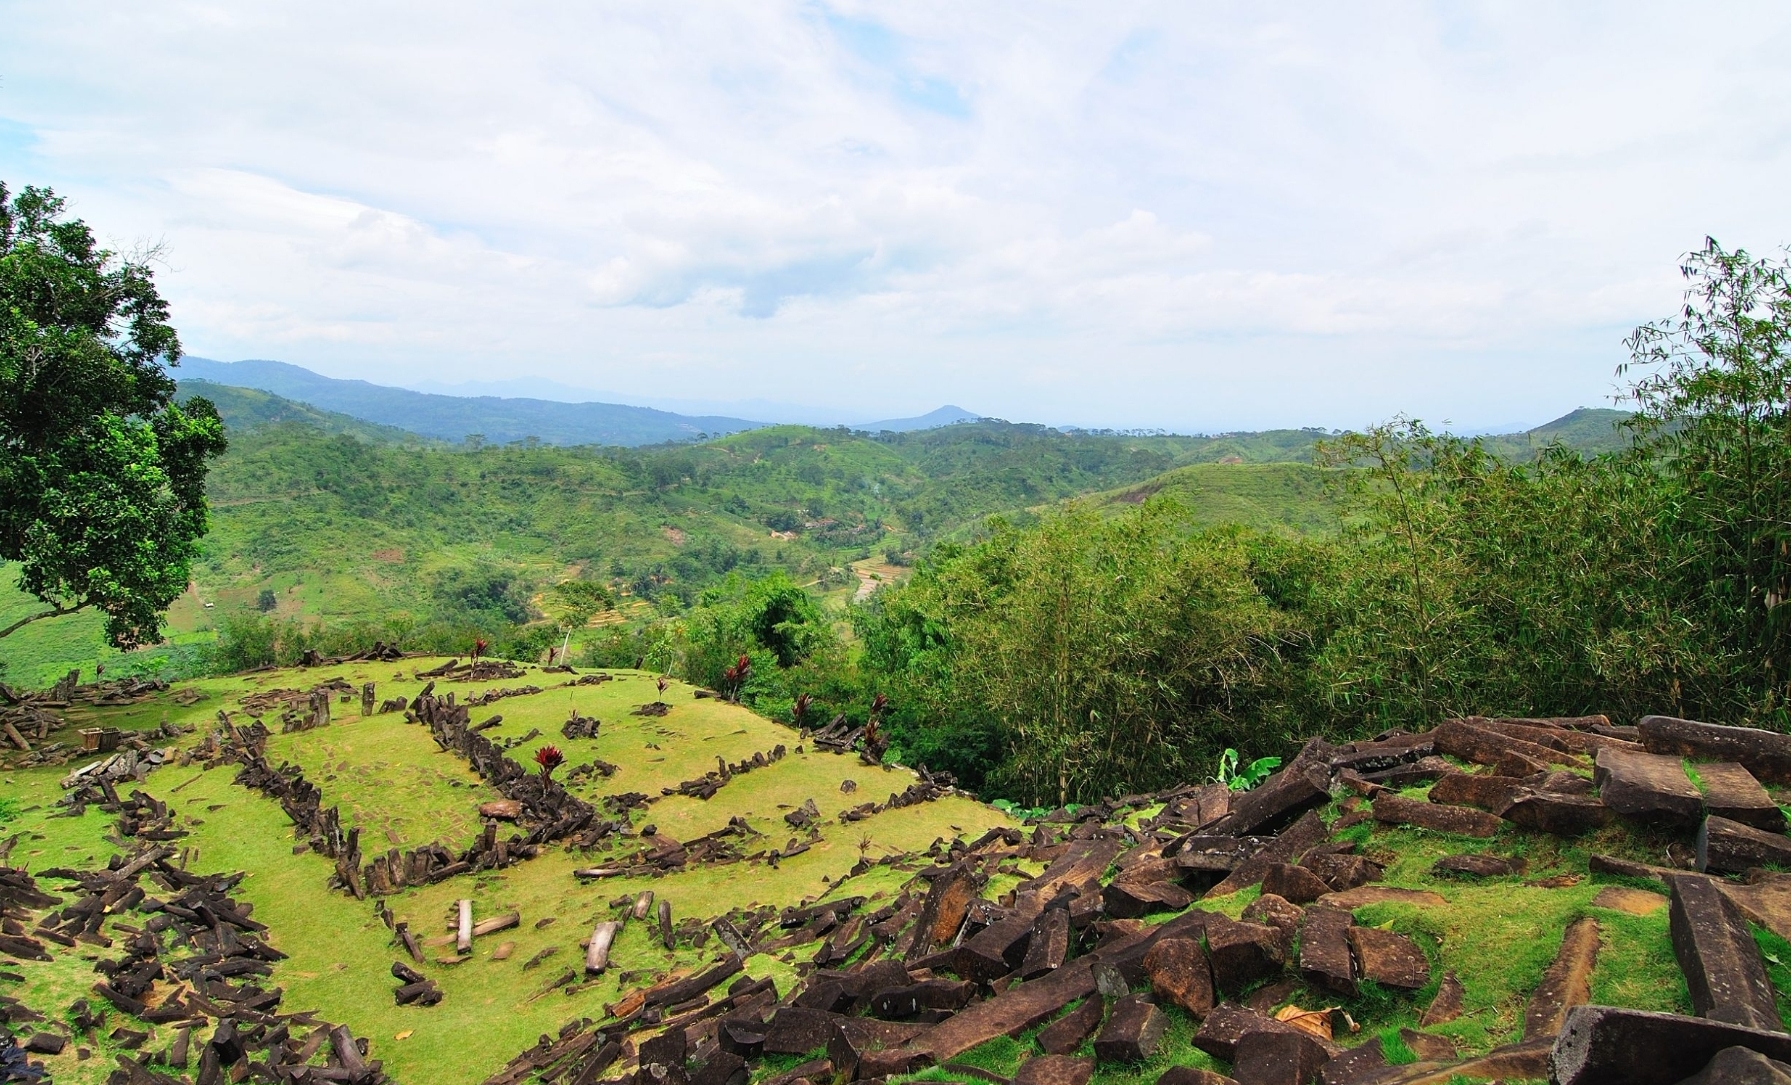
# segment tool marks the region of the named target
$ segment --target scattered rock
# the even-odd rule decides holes
[[[1427,957],[1413,940],[1403,935],[1373,928],[1351,926],[1346,933],[1354,958],[1357,978],[1371,980],[1383,986],[1415,991],[1429,983],[1430,969]]]
[[[1791,866],[1791,838],[1711,814],[1704,821],[1696,838],[1696,865],[1698,870],[1740,873],[1754,867],[1777,866]]]
[[[1670,883],[1670,933],[1674,952],[1684,973],[1694,1010],[1703,1017],[1751,1028],[1774,1030],[1781,1028],[1773,990],[1758,948],[1742,915],[1733,903],[1719,891],[1713,879],[1693,874],[1675,876]]]
[[[1600,797],[1607,808],[1622,815],[1668,824],[1694,824],[1703,813],[1703,797],[1688,777],[1678,756],[1624,751],[1606,747],[1596,753],[1594,780],[1600,790]]]
[[[1420,1019],[1420,1027],[1427,1027],[1452,1021],[1462,1015],[1465,990],[1452,972],[1445,972],[1436,994]]]
[[[1102,1064],[1129,1064],[1143,1061],[1153,1055],[1169,1022],[1157,1006],[1136,995],[1118,999],[1106,1023],[1094,1041],[1095,1058]]]
[[[1586,916],[1568,926],[1556,956],[1529,1000],[1525,1012],[1524,1038],[1528,1040],[1552,1037],[1559,1033],[1568,1008],[1586,1003],[1590,996],[1590,980],[1600,946],[1600,929],[1595,919]]]

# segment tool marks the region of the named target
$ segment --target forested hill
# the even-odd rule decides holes
[[[215,385],[183,372],[182,395],[204,394],[219,405],[232,445],[211,474],[212,527],[195,570],[195,590],[174,609],[175,634],[205,641],[226,617],[263,608],[276,619],[331,625],[364,622],[400,629],[500,629],[533,619],[542,590],[570,576],[602,581],[629,598],[630,612],[677,610],[731,572],[753,577],[780,570],[820,591],[847,592],[858,584],[851,562],[910,562],[939,539],[966,540],[991,513],[1027,520],[1032,511],[1083,494],[1115,514],[1159,493],[1188,505],[1196,521],[1327,532],[1335,523],[1332,487],[1310,461],[1323,430],[1287,430],[1207,436],[1128,435],[985,421],[900,433],[870,434],[792,426],[766,427],[707,441],[635,447],[488,445],[475,450],[252,389]],[[103,658],[96,622],[80,614],[9,637],[0,660],[16,680]],[[1496,439],[1523,456],[1550,432],[1590,449],[1611,430],[1599,411],[1578,413],[1534,432]],[[0,619],[30,602],[11,592],[0,598]]]

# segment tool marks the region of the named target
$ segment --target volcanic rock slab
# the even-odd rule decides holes
[[[1029,1059],[1018,1068],[1013,1079],[1013,1085],[1087,1085],[1094,1071],[1094,1059],[1074,1058],[1058,1055],[1046,1055]]]
[[[1550,1058],[1550,1080],[1557,1085],[1675,1085],[1702,1070],[1720,1051],[1740,1046],[1780,1061],[1791,1061],[1791,1034],[1753,1029],[1703,1018],[1619,1008],[1587,1005],[1569,1010]]]
[[[1642,718],[1637,727],[1643,742],[1650,752],[1680,756],[1694,760],[1729,761],[1741,764],[1762,783],[1791,784],[1791,736],[1757,729],[1712,724],[1653,714]]]
[[[1158,998],[1181,1007],[1197,1019],[1205,1016],[1215,1005],[1214,980],[1212,970],[1198,940],[1193,938],[1168,938],[1160,941],[1147,952],[1143,959],[1143,967]]]
[[[1371,980],[1384,986],[1408,990],[1416,990],[1428,984],[1430,977],[1429,963],[1422,950],[1407,936],[1374,928],[1352,926],[1346,932],[1356,967],[1356,978]]]
[[[1588,1002],[1590,995],[1590,979],[1600,947],[1600,929],[1597,921],[1587,916],[1576,921],[1568,927],[1556,956],[1529,1000],[1525,1012],[1524,1036],[1525,1040],[1552,1037],[1559,1033],[1568,1008]]]
[[[1672,945],[1685,978],[1694,1008],[1701,1017],[1763,1030],[1781,1029],[1773,990],[1759,950],[1740,911],[1720,890],[1712,878],[1688,874],[1672,878],[1669,919]]]
[[[1698,833],[1696,841],[1696,864],[1699,871],[1742,872],[1754,867],[1763,867],[1768,865],[1791,866],[1791,838],[1779,833],[1769,832],[1713,814],[1706,818]]]
[[[1099,995],[1091,995],[1075,1009],[1040,1031],[1036,1038],[1040,1048],[1050,1054],[1061,1055],[1073,1052],[1098,1030],[1105,1015],[1105,1002]]]
[[[1100,1063],[1137,1063],[1149,1058],[1155,1051],[1168,1025],[1168,1019],[1157,1006],[1137,996],[1128,996],[1117,1001],[1105,1025],[1096,1037],[1093,1045],[1096,1058]]]
[[[1352,996],[1356,993],[1355,976],[1349,940],[1353,919],[1347,910],[1319,905],[1314,905],[1306,910],[1300,933],[1299,970],[1308,983]]]
[[[1756,778],[1742,765],[1732,762],[1712,762],[1694,766],[1703,792],[1704,804],[1708,813],[1770,832],[1783,832],[1788,824],[1785,815]]]
[[[1616,813],[1645,820],[1688,825],[1695,823],[1703,812],[1703,796],[1687,776],[1679,756],[1623,751],[1607,748],[1597,751],[1594,778],[1605,806]]]
[[[1373,800],[1373,813],[1376,820],[1386,823],[1398,824],[1474,837],[1490,838],[1500,830],[1500,818],[1490,813],[1472,808],[1406,799],[1392,794],[1384,794]]]
[[[1609,819],[1609,810],[1601,801],[1591,797],[1525,789],[1517,793],[1500,816],[1521,827],[1562,836],[1578,835],[1607,823]]]

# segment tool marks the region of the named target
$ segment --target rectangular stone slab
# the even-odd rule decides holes
[[[979,897],[983,881],[969,862],[960,862],[934,878],[927,894],[914,930],[913,939],[907,954],[909,959],[919,958],[956,935],[971,902]]]
[[[1099,1029],[1105,1015],[1105,1000],[1098,995],[1091,995],[1073,1010],[1038,1032],[1036,1039],[1041,1049],[1051,1055],[1066,1055],[1075,1051]]]
[[[1496,814],[1509,804],[1515,791],[1524,785],[1519,778],[1479,773],[1457,772],[1440,777],[1432,787],[1427,797],[1433,803],[1476,807]]]
[[[1207,828],[1211,833],[1238,836],[1270,834],[1291,823],[1302,814],[1328,802],[1328,762],[1332,748],[1319,739],[1312,739],[1288,765],[1249,791],[1232,796],[1229,814]]]
[[[1568,1013],[1550,1059],[1550,1080],[1559,1085],[1674,1085],[1702,1069],[1721,1050],[1738,1045],[1782,1061],[1791,1061],[1791,1035],[1754,1029],[1696,1017],[1589,1005],[1572,1008]]]
[[[1717,883],[1719,888],[1741,911],[1750,921],[1764,927],[1791,941],[1791,875],[1774,873],[1747,884],[1741,884],[1722,880]]]
[[[1018,886],[1016,900],[1036,900],[1036,907],[1041,909],[1064,888],[1081,886],[1102,876],[1124,846],[1120,840],[1104,839],[1071,841],[1066,852],[1056,860],[1039,876]]]
[[[1516,794],[1511,804],[1500,813],[1503,818],[1524,828],[1560,835],[1577,835],[1608,823],[1610,810],[1597,799],[1586,796],[1524,789]]]
[[[1306,909],[1300,929],[1299,971],[1310,984],[1353,996],[1356,992],[1354,969],[1348,934],[1354,920],[1349,912],[1341,909],[1316,905]]]
[[[1012,972],[1023,960],[1032,927],[1032,920],[1026,916],[1015,914],[1000,920],[980,931],[958,947],[954,968],[961,977],[985,983]]]
[[[1313,1035],[1296,1030],[1289,1032],[1258,1031],[1247,1033],[1236,1044],[1232,1075],[1239,1085],[1303,1085],[1314,1080],[1330,1056]]]
[[[1549,749],[1527,741],[1474,725],[1466,720],[1455,719],[1446,721],[1436,729],[1435,744],[1438,752],[1479,764],[1498,766],[1514,758],[1525,763],[1529,771],[1537,771],[1555,763],[1578,764],[1583,762],[1578,756]]]
[[[1193,1046],[1219,1059],[1232,1062],[1236,1055],[1237,1044],[1244,1036],[1257,1031],[1288,1032],[1302,1031],[1290,1025],[1242,1005],[1227,1002],[1221,1004],[1206,1016],[1192,1041]],[[1333,1057],[1342,1050],[1335,1045],[1323,1045]]]
[[[1351,926],[1347,934],[1356,967],[1355,975],[1359,979],[1372,980],[1384,986],[1416,991],[1429,983],[1430,967],[1425,954],[1410,938],[1390,931]]]
[[[1400,824],[1480,838],[1496,836],[1501,824],[1499,817],[1482,810],[1407,799],[1391,794],[1377,796],[1373,803],[1373,815],[1378,822]]]
[[[1070,925],[1069,911],[1065,908],[1051,908],[1044,911],[1033,921],[1025,954],[1019,969],[1022,979],[1034,979],[1050,973],[1063,965],[1068,956]]]
[[[1771,864],[1791,867],[1791,837],[1766,831],[1713,815],[1706,818],[1696,837],[1696,865],[1699,870],[1737,873]]]
[[[1678,756],[1624,751],[1608,748],[1597,751],[1594,775],[1603,802],[1612,811],[1630,817],[1673,824],[1694,824],[1703,812],[1703,796],[1688,777]]]
[[[972,1004],[930,1030],[924,1038],[923,1048],[938,1062],[943,1062],[976,1045],[999,1036],[1015,1034],[1038,1024],[1054,1015],[1071,1002],[1092,994],[1096,988],[1091,968],[1095,955],[1075,959],[1046,977],[1017,984],[994,998]]]
[[[1657,715],[1643,717],[1637,726],[1643,742],[1650,752],[1676,755],[1694,760],[1732,761],[1742,764],[1762,783],[1791,784],[1791,736],[1752,728],[1726,726]]]
[[[1125,1064],[1141,1062],[1154,1054],[1167,1027],[1168,1019],[1156,1005],[1137,996],[1128,996],[1117,1001],[1104,1026],[1094,1040],[1093,1047],[1097,1062],[1104,1064]]]
[[[1709,762],[1693,766],[1702,787],[1705,806],[1708,813],[1770,832],[1783,832],[1787,823],[1785,815],[1759,782],[1744,766],[1734,762]]]
[[[1740,911],[1724,896],[1712,878],[1688,874],[1670,879],[1669,929],[1674,952],[1686,979],[1691,1001],[1699,1016],[1763,1030],[1778,1030],[1781,1025],[1771,984],[1761,954]]]
[[[1600,947],[1601,931],[1595,919],[1584,917],[1570,924],[1554,959],[1530,998],[1525,1010],[1524,1039],[1529,1040],[1558,1035],[1569,1007],[1586,1003],[1590,997],[1590,981]]]
[[[1270,867],[1277,863],[1291,863],[1308,849],[1326,839],[1329,830],[1316,811],[1309,811],[1241,864],[1222,881],[1204,894],[1204,899],[1227,895],[1260,882]]]

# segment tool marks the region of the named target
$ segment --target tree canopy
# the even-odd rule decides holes
[[[130,647],[160,639],[164,610],[185,590],[197,544],[208,526],[204,482],[209,461],[225,449],[224,429],[213,406],[202,398],[175,404],[175,383],[163,367],[177,363],[182,349],[146,258],[127,259],[101,247],[84,221],[65,217],[63,201],[47,189],[26,187],[15,197],[0,183],[0,560],[19,563],[19,586],[49,607],[0,630],[2,637],[30,622],[90,608],[105,612],[107,635],[115,646]]]

